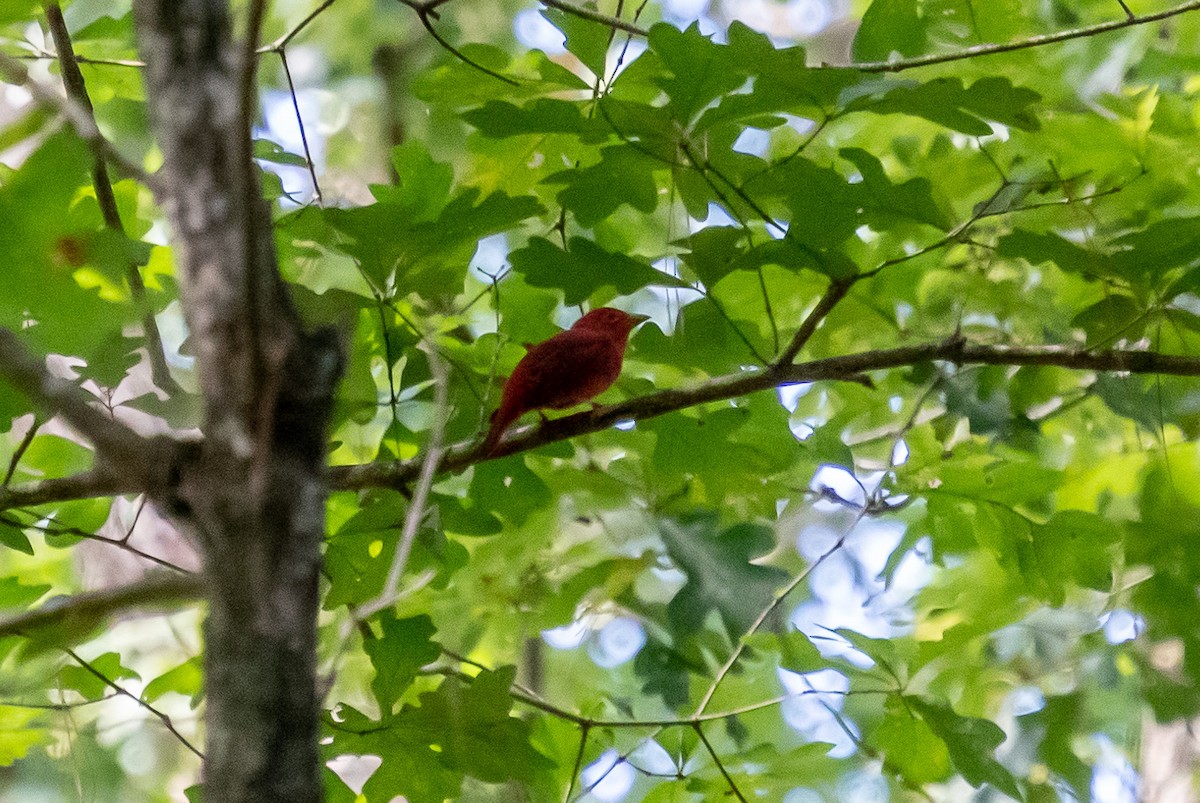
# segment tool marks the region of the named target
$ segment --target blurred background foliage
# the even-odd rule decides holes
[[[643,420],[439,476],[421,521],[401,601],[356,627],[354,610],[381,594],[410,501],[392,488],[336,492],[329,498],[321,666],[328,683],[329,800],[606,801],[984,799],[1136,801],[1189,778],[1191,751],[1158,775],[1146,747],[1200,711],[1199,544],[1200,394],[1196,379],[922,362],[848,381],[798,385]],[[1165,12],[1162,0],[682,0],[588,4],[600,21],[534,3],[277,0],[264,30],[255,152],[274,208],[280,267],[307,319],[336,326],[350,355],[330,443],[334,466],[419,458],[437,418],[429,350],[449,367],[446,438],[476,438],[524,344],[545,339],[589,308],[611,303],[653,318],[633,336],[623,376],[604,403],[767,366],[782,352],[832,280],[854,283],[799,352],[807,360],[964,336],[972,344],[1200,353],[1199,13],[925,66],[900,62]],[[0,84],[0,320],[129,423],[147,431],[191,432],[201,422],[164,219],[147,189],[126,178],[115,183],[123,231],[104,227],[85,146],[20,84]],[[26,801],[181,800],[196,781],[203,701],[198,610],[186,607],[108,624],[67,619],[50,634],[0,638],[0,799]],[[113,496],[0,511],[0,603],[10,614],[160,572],[197,571],[195,555],[161,516],[135,498]],[[155,167],[128,0],[72,0],[63,7],[101,130],[127,158]],[[73,475],[92,461],[72,433],[0,385],[0,460],[6,486]],[[47,83],[61,80],[40,3],[0,1],[0,49]],[[150,384],[142,308],[154,312],[176,389]],[[141,300],[128,287],[131,263],[147,285]]]

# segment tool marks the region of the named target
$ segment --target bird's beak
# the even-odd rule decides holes
[[[630,317],[633,321],[633,326],[636,326],[646,321],[650,320],[650,316],[646,315],[634,314],[630,314],[629,318]]]

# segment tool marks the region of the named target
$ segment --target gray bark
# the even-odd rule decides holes
[[[277,270],[270,218],[251,158],[246,68],[232,38],[228,8],[223,0],[138,0],[135,15],[151,114],[164,160],[157,184],[172,230],[180,288],[205,408],[203,445],[181,471],[173,512],[195,537],[203,553],[209,614],[206,624],[206,722],[205,799],[225,803],[272,800],[305,803],[323,799],[318,743],[319,707],[315,679],[316,623],[325,495],[325,428],[342,362],[335,336],[327,332],[305,333]]]

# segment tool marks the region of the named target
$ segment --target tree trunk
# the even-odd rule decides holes
[[[180,475],[175,515],[194,536],[204,555],[209,617],[206,626],[206,722],[205,799],[225,803],[276,801],[306,803],[323,798],[318,747],[319,707],[315,679],[315,648],[321,540],[324,532],[326,424],[342,362],[335,336],[327,332],[305,334],[277,270],[269,208],[263,201],[249,138],[256,95],[254,45],[234,47],[227,5],[219,0],[138,0],[135,11],[149,103],[164,161],[155,185],[172,227],[179,283],[204,402],[204,441]]]

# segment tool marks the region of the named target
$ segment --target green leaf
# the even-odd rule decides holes
[[[737,370],[740,366],[754,363],[756,359],[746,341],[757,347],[760,353],[766,353],[767,347],[755,326],[740,317],[730,321],[711,302],[701,300],[686,305],[680,312],[676,330],[669,336],[652,324],[643,325],[632,337],[632,346],[639,359],[684,369],[697,369],[713,376]]]
[[[1144,229],[1126,234],[1116,239],[1113,244],[1123,249],[1112,256],[1119,274],[1134,280],[1144,276],[1156,279],[1173,269],[1182,266],[1195,266],[1200,245],[1200,217],[1184,217],[1157,221]]]
[[[333,754],[379,755],[384,761],[366,782],[362,792],[371,800],[390,800],[402,794],[411,803],[440,803],[457,796],[462,786],[463,774],[442,760],[440,747],[444,729],[439,727],[430,732],[396,726],[394,718],[375,721],[346,704],[340,704],[326,719],[327,730],[332,736],[332,744],[326,749]]]
[[[125,678],[140,679],[138,674],[122,665],[120,655],[115,652],[107,652],[88,662],[94,672],[79,665],[67,665],[61,668],[58,673],[59,681],[63,687],[77,691],[87,699],[94,700],[113,692],[106,681],[117,682]]]
[[[883,752],[885,768],[899,774],[908,785],[919,786],[945,780],[952,773],[950,754],[946,744],[930,727],[925,721],[911,716],[903,707],[889,706],[891,710],[870,737],[870,745]]]
[[[25,609],[41,598],[53,587],[49,584],[25,585],[18,577],[1,577],[0,582],[0,609]]]
[[[867,151],[855,147],[840,150],[839,155],[856,166],[862,177],[861,184],[864,208],[872,213],[866,220],[878,228],[887,228],[890,220],[896,218],[915,220],[944,230],[949,227],[949,221],[934,201],[931,194],[932,186],[927,179],[915,178],[901,184],[893,184],[884,172],[881,162]]]
[[[716,514],[698,514],[684,519],[665,519],[659,522],[659,531],[671,559],[688,577],[687,583],[668,604],[668,617],[673,631],[682,635],[700,630],[709,611],[718,612],[731,640],[736,641],[745,633],[774,597],[775,592],[787,578],[787,571],[750,562],[775,548],[775,535],[767,528],[750,524],[740,524],[718,532]]]
[[[267,139],[255,139],[253,145],[253,158],[273,163],[294,166],[307,167],[307,162],[304,157],[287,151],[279,144]]]
[[[915,56],[924,52],[926,41],[926,25],[919,15],[917,0],[874,0],[865,13],[853,43],[853,57],[855,61],[886,61],[894,51],[902,56]]]
[[[583,107],[579,103],[555,98],[537,98],[521,106],[505,101],[491,101],[479,108],[463,113],[463,120],[475,127],[485,136],[498,139],[528,134],[570,134],[578,136],[582,143],[602,142],[612,134],[602,120],[585,116]]]
[[[997,255],[1006,258],[1021,258],[1034,265],[1050,262],[1057,264],[1062,270],[1091,279],[1120,275],[1107,254],[1086,249],[1055,234],[1039,234],[1021,230],[1017,230],[999,240]]]
[[[974,136],[988,136],[994,133],[993,128],[985,121],[990,120],[1026,131],[1038,131],[1040,124],[1035,112],[1041,97],[1037,92],[1023,87],[1014,87],[1008,78],[989,76],[975,81],[968,89],[959,78],[941,78],[922,83],[907,82],[867,84],[861,90],[874,90],[860,96],[847,105],[847,111],[865,111],[877,114],[904,114],[925,119],[959,132]]]
[[[427,614],[398,620],[391,611],[383,611],[379,617],[381,636],[364,641],[364,648],[376,672],[371,686],[381,711],[385,716],[391,713],[397,700],[411,685],[419,668],[436,660],[441,654],[441,647],[431,638],[437,629]]]
[[[373,191],[380,201],[396,205],[404,216],[415,222],[425,222],[435,220],[449,202],[454,178],[453,165],[435,161],[421,141],[412,141],[396,146],[391,153],[391,164],[399,179],[399,187],[375,187]]]
[[[1082,587],[1108,593],[1112,590],[1114,558],[1111,548],[1120,538],[1119,530],[1113,523],[1097,515],[1080,511],[1060,511],[1043,525],[1034,526],[1032,533],[1034,550],[1037,556],[1038,569],[1051,591],[1050,603],[1059,607],[1064,603],[1066,583],[1070,582]]]
[[[7,547],[31,556],[35,554],[33,547],[23,529],[17,522],[6,519],[0,519],[0,543]]]
[[[778,664],[782,669],[802,674],[828,668],[829,660],[823,657],[817,648],[804,633],[794,630],[783,632],[766,633],[760,632],[752,635],[744,640],[748,646],[759,652],[773,652],[779,655]]]
[[[1020,791],[1012,774],[992,756],[993,750],[1005,740],[1004,731],[992,721],[959,715],[944,701],[926,696],[910,696],[905,698],[909,705],[918,712],[930,729],[944,742],[955,767],[969,783],[977,787],[987,783],[1014,799],[1021,800]]]
[[[437,170],[430,169],[424,182],[410,191],[381,191],[378,203],[353,209],[327,209],[324,214],[331,225],[353,240],[338,247],[356,260],[377,288],[386,288],[394,281],[397,295],[413,292],[434,296],[461,293],[468,261],[482,238],[509,230],[543,211],[541,205],[532,197],[510,197],[503,193],[494,193],[479,201],[479,190],[471,189],[461,192],[441,208],[434,220],[422,219],[436,203],[429,182],[436,181]]]
[[[508,780],[531,781],[536,771],[549,768],[549,761],[530,745],[531,730],[527,722],[511,715],[512,699],[510,689],[515,677],[516,668],[509,666],[492,671],[481,671],[468,685],[455,678],[447,678],[436,691],[421,694],[419,708],[406,708],[397,718],[397,727],[438,734],[442,758],[447,764],[483,781],[498,783]]]
[[[622,295],[627,295],[647,286],[687,286],[683,282],[644,263],[625,255],[606,251],[585,238],[575,237],[570,240],[568,250],[563,251],[544,238],[534,238],[523,248],[513,252],[510,257],[513,267],[531,286],[564,290],[564,304],[573,305],[582,303],[602,288],[612,288]]]
[[[548,504],[553,496],[545,482],[528,468],[520,455],[507,459],[488,462],[476,466],[468,495],[483,509],[495,512],[515,526],[520,526],[533,514]]]
[[[84,470],[91,464],[93,454],[91,450],[76,441],[55,434],[38,434],[30,443],[24,454],[17,474],[23,474],[35,469],[41,476],[64,476]]]
[[[540,11],[542,16],[565,34],[567,50],[576,56],[582,64],[588,68],[597,81],[606,77],[606,61],[608,48],[613,39],[613,30],[606,25],[552,8],[545,8]],[[596,10],[595,2],[583,3],[584,8]]]
[[[735,227],[710,226],[704,228],[687,238],[686,243],[691,249],[682,257],[686,264],[706,286],[713,287],[723,278],[738,267],[738,261],[745,247],[745,233],[743,229]]]
[[[557,200],[574,214],[580,226],[590,228],[609,217],[625,203],[644,213],[652,213],[657,206],[659,193],[652,172],[664,166],[632,145],[613,145],[601,149],[599,162],[591,166],[554,173],[545,179],[546,183],[567,185],[557,194]]]
[[[25,757],[33,747],[48,742],[52,735],[50,731],[37,725],[36,720],[41,712],[34,709],[26,709],[0,704],[0,766],[6,767]]]
[[[0,308],[0,324],[16,332],[35,354],[51,351],[87,358],[112,349],[111,339],[118,337],[133,308],[103,300],[97,288],[82,287],[88,256],[83,240],[104,225],[91,204],[72,208],[79,189],[92,185],[88,171],[93,158],[74,135],[59,134],[49,138],[23,162],[14,175],[0,185],[0,218],[6,222],[4,237],[0,239],[0,263],[8,267],[0,273],[0,296],[6,301]]]
[[[191,698],[193,709],[199,702],[203,688],[203,660],[198,657],[188,660],[153,679],[145,687],[142,697],[148,702],[153,703],[168,692],[180,694]]]
[[[669,107],[676,119],[687,122],[710,102],[736,89],[744,83],[747,75],[743,49],[718,44],[700,32],[698,23],[694,23],[683,32],[666,23],[658,23],[651,28],[648,39],[649,46],[656,54],[670,73],[670,77],[659,77],[656,81],[670,99]],[[730,40],[734,40],[733,27],[745,28],[739,22],[731,26]]]
[[[660,697],[669,709],[678,710],[687,704],[689,699],[689,672],[703,669],[690,663],[683,655],[656,638],[650,637],[634,659],[634,671],[638,677],[643,679],[641,690],[643,694]]]
[[[1039,756],[1056,776],[1066,780],[1081,799],[1085,799],[1090,791],[1093,770],[1075,752],[1074,735],[1093,727],[1086,714],[1084,693],[1069,694],[1047,697],[1044,706],[1036,712],[1020,716],[1018,720],[1023,730],[1029,730],[1035,737]]]

